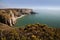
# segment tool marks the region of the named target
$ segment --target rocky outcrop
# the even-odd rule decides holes
[[[21,15],[30,14],[31,14],[32,10],[33,9],[0,9],[0,22],[6,24],[10,26],[13,26],[16,22],[17,18],[21,16]]]

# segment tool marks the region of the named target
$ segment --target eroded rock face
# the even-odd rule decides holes
[[[21,15],[30,14],[32,11],[32,9],[0,9],[0,22],[6,24],[10,26],[12,26],[16,23],[17,17],[20,17]]]

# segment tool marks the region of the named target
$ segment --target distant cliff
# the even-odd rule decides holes
[[[20,17],[22,15],[32,14],[33,10],[31,9],[0,9],[0,22],[11,26],[15,25],[17,17]]]

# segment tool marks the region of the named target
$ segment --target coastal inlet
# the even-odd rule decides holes
[[[15,26],[19,27],[22,26],[24,27],[25,25],[37,23],[46,24],[51,27],[58,28],[60,28],[60,10],[52,10],[40,9],[38,9],[34,10],[36,9],[32,10],[37,13],[36,14],[28,15],[22,18],[17,20],[17,22]]]

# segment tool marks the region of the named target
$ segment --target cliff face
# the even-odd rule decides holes
[[[16,22],[17,17],[20,17],[21,15],[30,14],[32,11],[32,9],[0,9],[0,22],[6,24],[10,26],[13,26]]]

